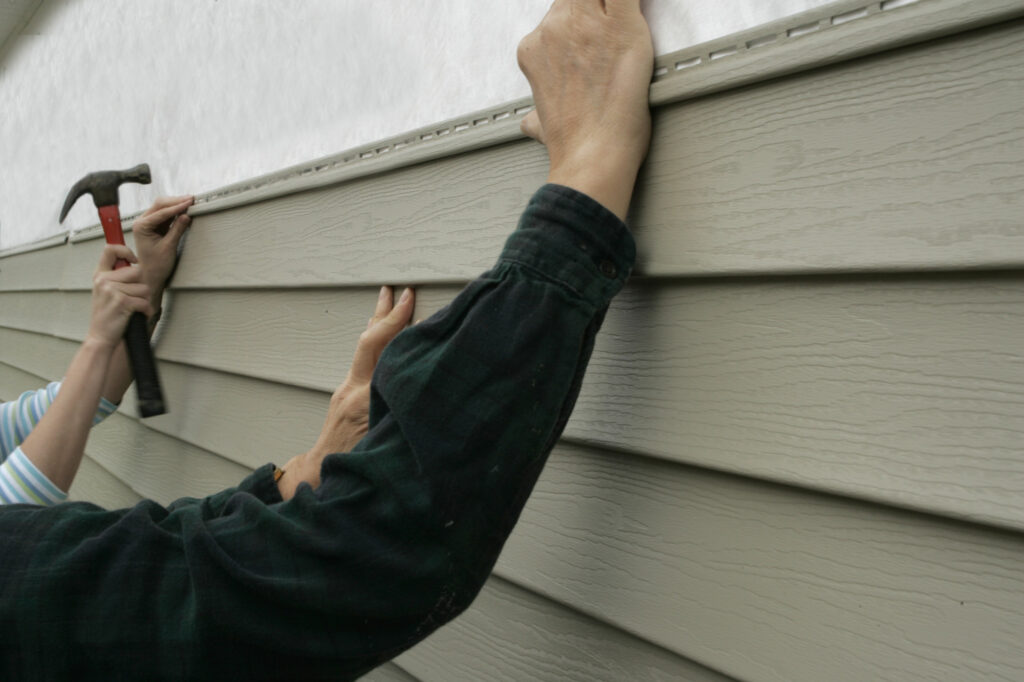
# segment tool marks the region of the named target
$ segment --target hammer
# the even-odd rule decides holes
[[[90,173],[74,184],[67,196],[60,214],[61,223],[79,197],[90,192],[96,205],[107,244],[125,244],[119,211],[119,185],[128,182],[148,184],[152,181],[148,164],[140,164],[132,168],[118,171],[101,171]],[[141,312],[131,314],[125,333],[125,341],[129,360],[136,383],[139,410],[142,417],[156,416],[166,412],[153,351],[150,344],[146,318]],[[115,269],[128,266],[128,262],[122,259],[115,264]]]

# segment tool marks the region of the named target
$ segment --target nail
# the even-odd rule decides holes
[[[382,287],[379,294],[379,301],[383,301],[386,299],[388,292],[388,287],[386,286],[382,286]]]
[[[404,291],[399,302],[403,303],[407,302],[411,298],[412,292],[411,288],[407,287]]]

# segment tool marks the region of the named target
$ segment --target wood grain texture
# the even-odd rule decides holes
[[[294,455],[304,452],[314,444],[324,422],[331,393],[311,390],[168,362],[161,362],[158,367],[169,410],[167,414],[144,420],[147,427],[210,451],[250,468],[256,468],[271,461],[282,465]],[[128,391],[120,410],[131,416],[138,416],[134,391]]]
[[[63,242],[38,250],[21,252],[0,258],[0,291],[19,291],[60,289],[69,290],[91,290],[93,276],[105,243],[99,238],[80,242]],[[132,234],[125,234],[126,245],[134,249]]]
[[[19,290],[50,289],[59,287],[64,269],[70,250],[66,245],[61,243],[39,250],[23,252],[0,259],[0,290]]]
[[[196,447],[148,428],[140,422],[116,412],[93,430],[86,448],[87,454],[142,496],[166,504],[181,497],[203,497],[236,485],[251,473],[251,469],[224,458],[217,454]]]
[[[107,509],[117,509],[131,507],[143,499],[142,497],[96,462],[91,457],[85,456],[82,460],[78,471],[69,492],[69,499],[73,501],[83,501],[92,503]]]
[[[1015,22],[657,109],[652,150],[640,182],[631,223],[639,241],[638,273],[658,276],[795,272],[997,268],[1024,265],[1024,108],[1024,30]],[[544,180],[547,160],[539,144],[515,142],[318,190],[197,217],[176,282],[177,287],[282,287],[401,282],[453,282],[471,278],[490,265],[529,197]]]
[[[500,575],[690,658],[743,679],[938,679],[1014,679],[1024,672],[1014,641],[1024,621],[1024,587],[1016,567],[1024,554],[1021,537],[697,470],[658,460],[591,452],[563,445],[552,461],[498,565]],[[96,460],[142,494],[166,501],[185,493],[199,494],[235,483],[247,470],[144,428],[128,417],[115,415],[93,434],[89,451]]]
[[[567,437],[794,484],[1018,528],[1024,527],[1024,462],[1019,445],[1024,435],[1024,357],[1018,340],[1024,337],[1024,279],[1012,274],[990,275],[830,279],[818,278],[660,283],[649,281],[632,284],[613,305],[597,344]],[[376,290],[359,291],[179,292],[172,322],[157,351],[163,359],[329,392],[342,380]],[[294,398],[320,415],[317,398],[268,385],[252,385],[254,413],[276,420],[257,404],[275,406]],[[426,315],[452,298],[455,288],[421,290],[417,315]],[[295,435],[314,428],[312,416],[292,421]],[[204,406],[216,400],[211,378],[202,385]]]
[[[731,679],[636,637],[543,598],[500,578],[492,577],[467,612],[397,659],[400,664],[426,682],[481,682],[489,680],[531,680],[539,682],[727,682]]]
[[[565,446],[557,447],[496,567],[496,574],[739,679],[782,682],[823,681],[1020,680],[1024,674],[1024,653],[1018,644],[1024,623],[1024,576],[1019,569],[1024,550],[1022,536],[652,460]]]
[[[872,278],[788,278],[764,280],[638,281],[617,298],[604,325],[574,415],[565,432],[569,438],[877,501],[1016,528],[1024,528],[1024,389],[1024,277],[1012,274]],[[376,296],[376,289],[177,292],[157,355],[178,364],[217,370],[216,375],[165,364],[171,413],[152,421],[155,428],[253,467],[299,452],[318,432],[328,396],[343,378]],[[0,328],[0,344],[22,354],[17,362],[41,375],[60,377],[74,344]],[[427,288],[420,292],[417,315],[427,315],[454,297],[456,287]],[[39,312],[32,326],[63,331],[66,306],[49,299],[46,308],[59,318]],[[19,303],[5,299],[0,322],[21,320]],[[36,303],[43,294],[26,294]]]

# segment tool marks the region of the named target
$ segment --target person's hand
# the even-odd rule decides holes
[[[195,200],[191,195],[180,197],[162,197],[157,199],[154,204],[135,220],[132,228],[135,245],[144,282],[151,287],[153,295],[158,298],[175,266],[178,245],[191,220],[186,212]]]
[[[379,359],[386,345],[409,325],[414,308],[415,297],[412,289],[406,289],[398,301],[394,302],[394,293],[390,287],[383,287],[380,293],[374,315],[369,321],[366,329],[360,336],[352,365],[344,381],[333,394],[326,419],[316,443],[308,452],[293,458],[282,468],[284,473],[278,481],[278,487],[283,499],[290,499],[301,482],[309,483],[314,489],[320,485],[320,470],[323,459],[329,454],[350,451],[368,432],[370,384]]]
[[[536,107],[520,124],[524,133],[547,145],[551,167],[548,181],[573,187],[589,195],[624,219],[637,172],[648,150],[651,128],[648,93],[653,67],[653,50],[649,26],[640,11],[640,0],[556,0],[538,27],[521,40],[518,49],[519,66],[531,84]]]
[[[136,264],[137,259],[130,249],[123,245],[106,245],[93,279],[92,310],[87,340],[112,349],[121,341],[129,318],[133,312],[140,312],[150,317],[154,311],[150,302],[151,288],[143,282],[140,267],[130,266],[114,270],[115,264],[120,258]]]

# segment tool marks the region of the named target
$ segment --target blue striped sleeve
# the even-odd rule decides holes
[[[50,506],[66,501],[67,495],[53,484],[24,454],[20,448],[16,448],[0,467],[0,504],[28,504]]]
[[[0,461],[6,459],[13,451],[25,439],[53,401],[60,387],[59,382],[52,382],[44,388],[22,393],[16,400],[0,404]]]
[[[46,387],[21,394],[16,400],[0,404],[0,462],[2,462],[20,445],[43,416],[56,397],[61,387],[61,382],[51,382]],[[96,412],[93,418],[93,425],[99,424],[117,410],[118,406],[105,398],[101,398]]]

